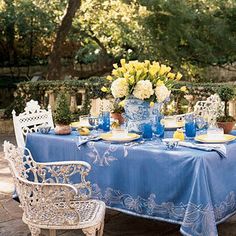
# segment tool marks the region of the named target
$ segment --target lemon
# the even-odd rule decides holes
[[[86,136],[90,134],[90,130],[89,129],[85,127],[82,127],[78,129],[79,134],[82,136]]]
[[[119,121],[114,121],[111,125],[112,128],[115,129],[120,127]]]
[[[173,137],[174,138],[178,139],[182,141],[185,139],[184,134],[182,129],[178,129],[174,132]]]

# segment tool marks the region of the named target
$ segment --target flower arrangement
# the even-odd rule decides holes
[[[102,87],[102,92],[111,92],[114,98],[125,99],[132,96],[138,99],[149,101],[151,106],[156,102],[161,103],[167,101],[173,88],[175,81],[179,81],[182,77],[182,74],[178,72],[176,74],[172,72],[171,68],[165,65],[155,61],[151,62],[148,59],[143,62],[135,61],[126,62],[125,59],[121,59],[120,64],[122,65],[113,64],[114,68],[111,75],[107,76],[107,80],[111,82],[111,88]],[[179,89],[184,92],[186,91],[186,87],[184,86]]]

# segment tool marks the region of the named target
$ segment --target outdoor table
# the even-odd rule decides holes
[[[65,161],[82,160],[90,163],[92,167],[91,173],[88,178],[91,181],[93,190],[93,198],[102,200],[106,203],[107,207],[133,215],[180,224],[180,231],[185,235],[197,236],[202,235],[209,236],[218,235],[216,225],[235,213],[236,209],[236,141],[226,144],[227,152],[227,158],[221,158],[218,153],[212,151],[210,152],[182,147],[178,147],[174,150],[166,150],[166,147],[159,141],[146,141],[145,143],[133,146],[129,146],[122,144],[117,144],[101,141],[87,143],[78,148],[76,144],[77,133],[72,131],[72,135],[63,135],[31,133],[27,135],[26,147],[30,149],[34,159],[39,162]]]

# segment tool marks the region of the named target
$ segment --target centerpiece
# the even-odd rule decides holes
[[[113,64],[114,68],[111,75],[107,76],[107,80],[111,82],[111,88],[102,87],[102,91],[109,92],[117,99],[117,98],[121,99],[120,104],[124,106],[125,112],[125,117],[127,121],[127,126],[129,131],[139,132],[142,130],[144,123],[151,123],[151,115],[157,115],[160,111],[161,105],[169,100],[171,92],[174,88],[175,82],[181,79],[182,75],[178,72],[173,74],[171,67],[165,65],[155,61],[151,62],[148,59],[143,62],[135,61],[126,62],[123,58],[120,62],[120,66]],[[185,86],[180,88],[183,92],[186,88]]]

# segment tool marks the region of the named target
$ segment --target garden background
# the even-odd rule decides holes
[[[180,71],[184,76],[180,85],[187,85],[189,93],[184,96],[180,93],[174,94],[173,113],[181,113],[192,107],[197,100],[205,98],[216,91],[220,85],[227,83],[236,88],[236,2],[231,0],[97,0],[60,0],[0,0],[0,116],[6,119],[11,117],[11,112],[13,108],[20,112],[25,105],[25,102],[32,98],[39,100],[43,107],[53,103],[59,90],[69,93],[71,108],[75,119],[81,114],[87,114],[91,106],[91,99],[103,98],[107,95],[100,90],[107,82],[103,77],[111,72],[114,63],[118,63],[122,57],[128,60],[155,60],[173,67],[175,71]],[[231,101],[231,114],[236,115],[235,102]]]

